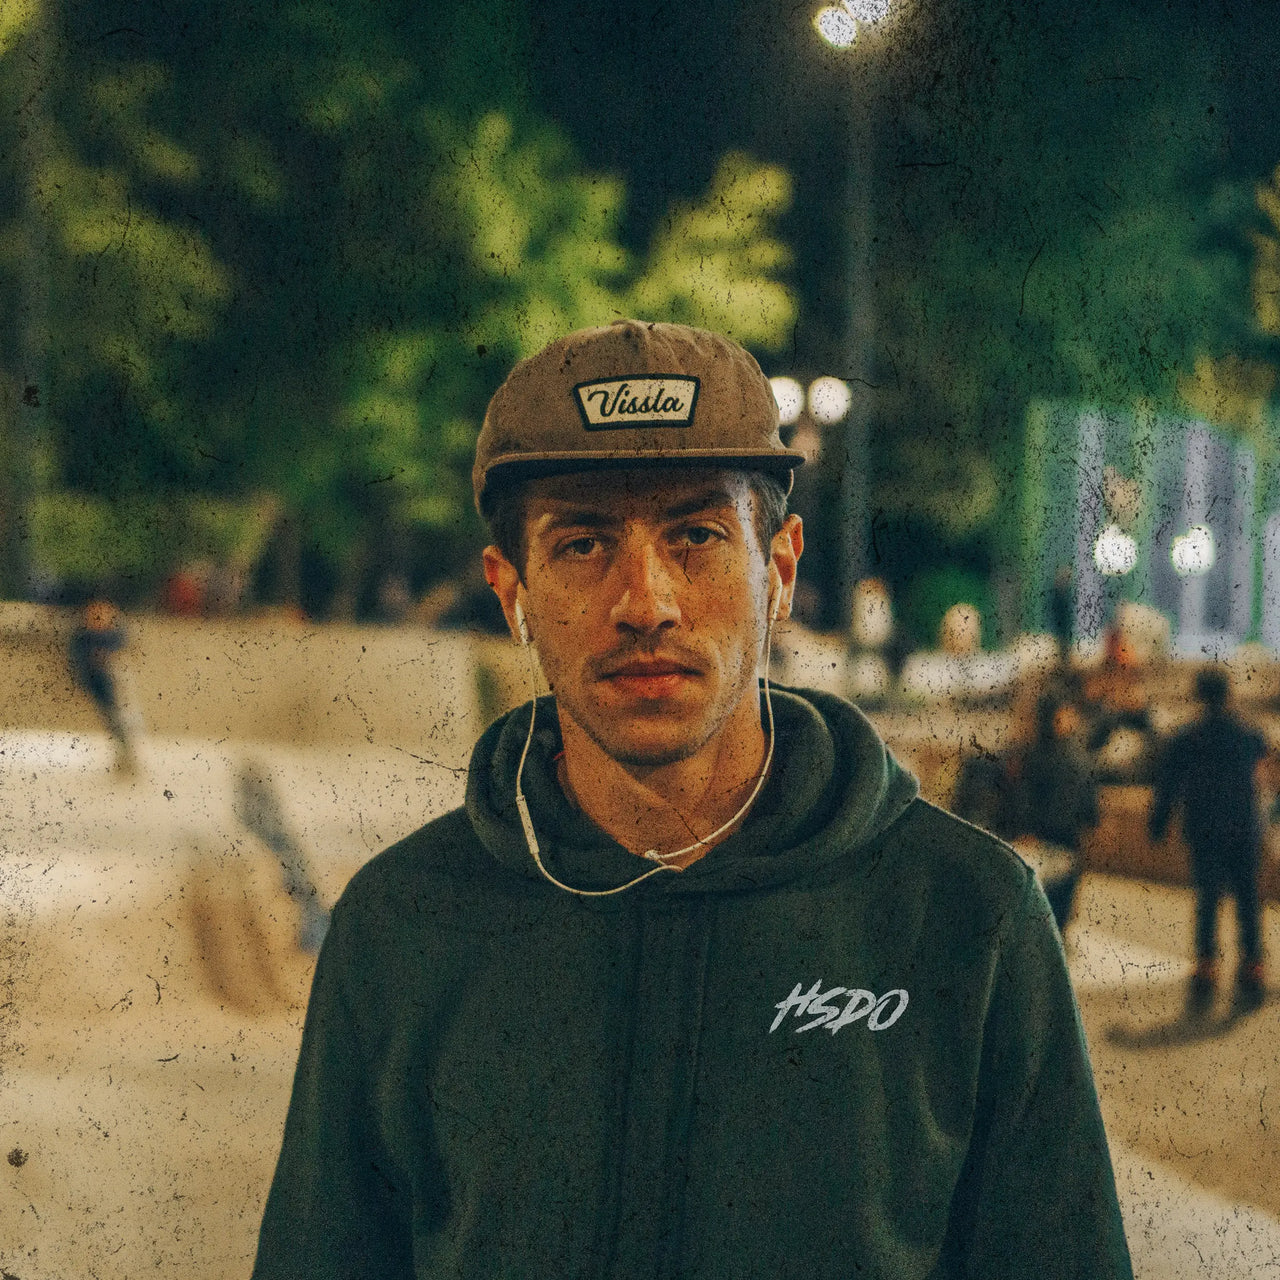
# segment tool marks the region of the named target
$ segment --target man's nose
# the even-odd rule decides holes
[[[658,550],[650,542],[637,546],[624,548],[615,567],[620,579],[618,598],[611,612],[611,620],[615,626],[640,634],[649,634],[665,626],[673,626],[680,618],[673,579]]]

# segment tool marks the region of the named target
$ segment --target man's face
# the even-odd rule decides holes
[[[755,706],[756,671],[763,642],[772,561],[786,607],[801,544],[799,519],[792,516],[770,549],[760,546],[748,480],[735,471],[636,469],[573,474],[530,482],[525,504],[526,584],[519,588],[515,569],[492,547],[486,553],[486,570],[510,617],[518,594],[545,673],[561,708],[607,755],[628,766],[651,767],[689,758],[710,742],[748,698]]]

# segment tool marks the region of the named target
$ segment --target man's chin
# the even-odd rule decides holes
[[[680,762],[696,754],[710,736],[701,724],[687,724],[668,716],[657,722],[644,717],[626,717],[610,716],[582,726],[602,751],[619,764],[634,768],[655,768]]]
[[[681,762],[696,754],[697,746],[692,744],[664,747],[656,745],[650,746],[634,746],[626,744],[611,747],[604,744],[600,744],[613,760],[624,767],[640,769],[655,769]]]

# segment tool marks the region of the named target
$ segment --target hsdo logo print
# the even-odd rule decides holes
[[[808,1020],[793,1029],[796,1034],[824,1027],[832,1034],[865,1017],[868,1030],[876,1032],[888,1029],[900,1018],[908,1003],[909,995],[905,989],[894,989],[877,998],[872,991],[835,986],[823,992],[820,978],[806,991],[801,983],[797,983],[790,994],[774,1006],[777,1012],[769,1031],[775,1032],[790,1013]],[[834,1002],[840,996],[847,997],[842,1007]]]

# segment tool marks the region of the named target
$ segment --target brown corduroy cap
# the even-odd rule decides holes
[[[632,464],[714,462],[729,466],[741,464],[779,474],[783,479],[804,460],[802,454],[787,449],[780,440],[778,411],[772,388],[754,358],[742,347],[719,334],[678,324],[618,320],[612,324],[571,333],[517,364],[490,401],[477,444],[472,479],[477,508],[483,513],[487,485],[498,475],[533,474]]]

